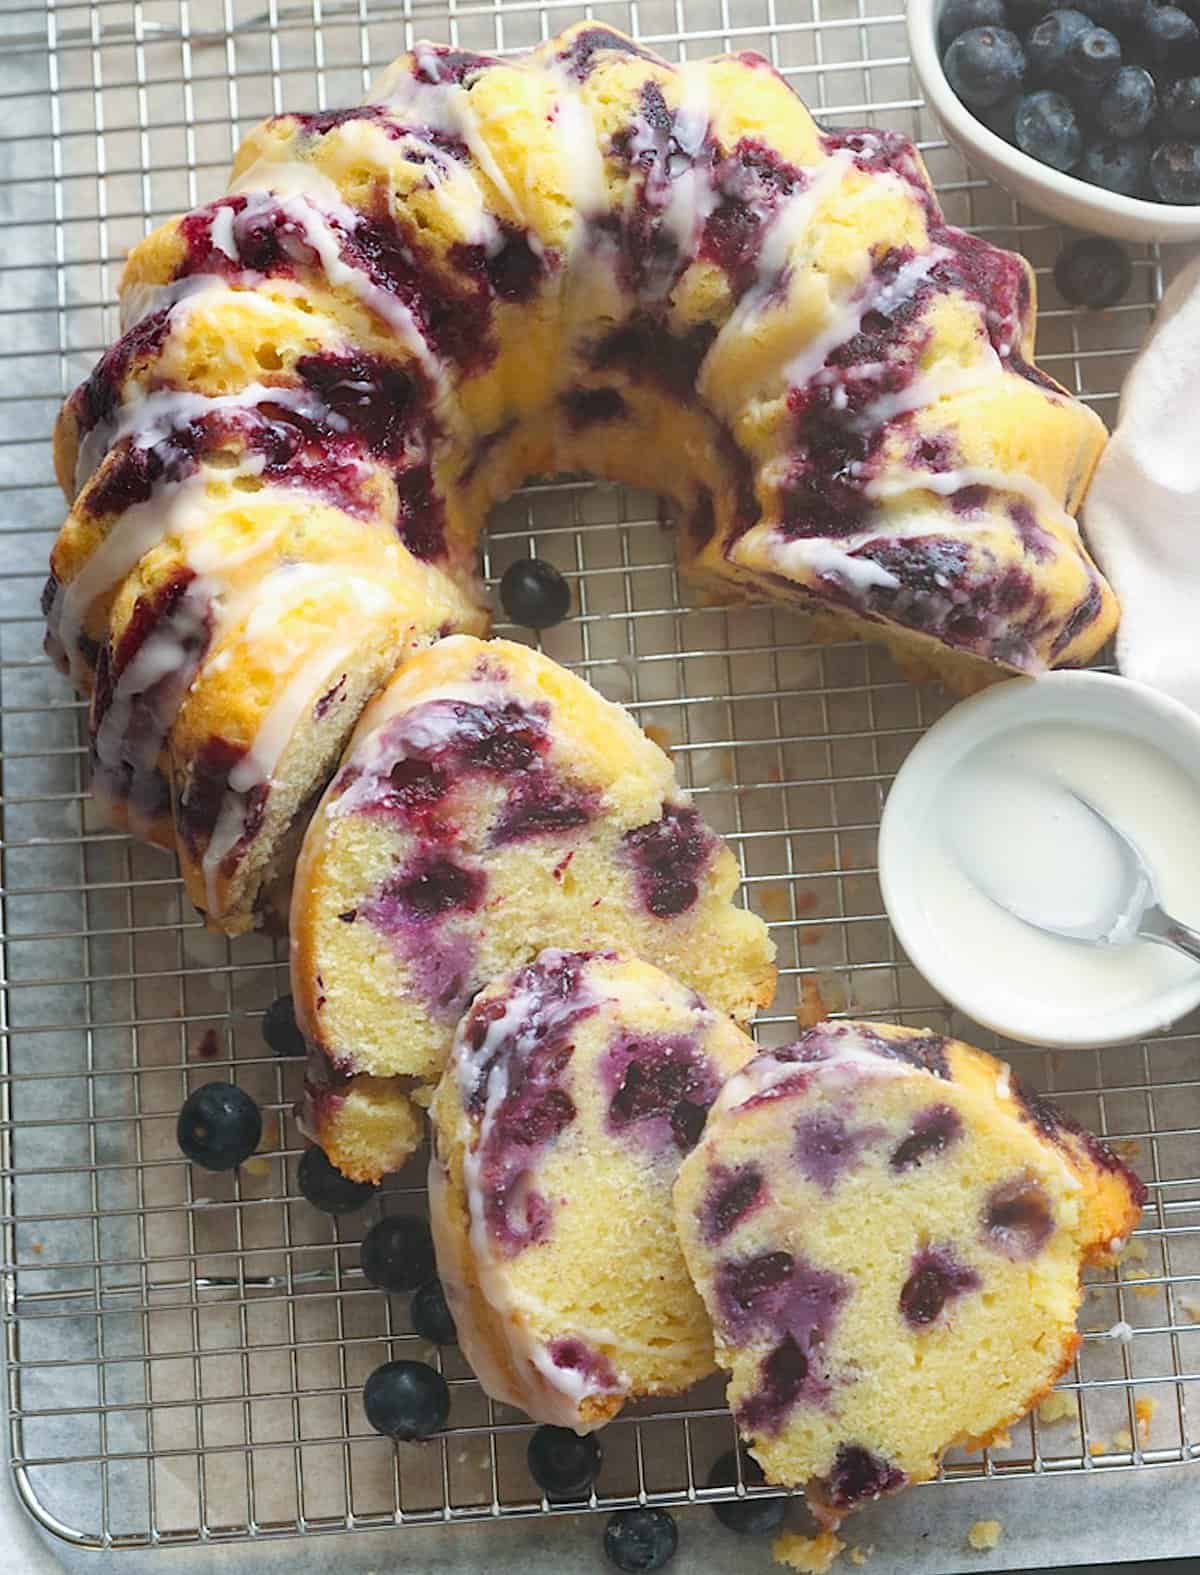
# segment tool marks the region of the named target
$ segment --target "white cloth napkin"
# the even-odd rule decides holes
[[[1099,463],[1083,512],[1088,539],[1121,604],[1122,616],[1117,638],[1117,660],[1122,675],[1152,685],[1200,712],[1200,257],[1181,273],[1164,296],[1156,323],[1122,390],[1117,427]]]

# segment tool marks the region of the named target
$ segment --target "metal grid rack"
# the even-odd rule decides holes
[[[549,36],[580,12],[574,1],[386,0],[3,0],[0,6],[0,733],[3,752],[3,987],[0,991],[0,1193],[10,1449],[19,1492],[42,1525],[80,1546],[162,1544],[545,1512],[523,1464],[529,1423],[486,1400],[455,1350],[436,1358],[409,1329],[406,1306],[365,1286],[355,1243],[379,1210],[423,1206],[419,1168],[398,1177],[365,1215],[331,1223],[295,1194],[297,1065],[270,1058],[258,1032],[262,1009],[287,985],[281,946],[258,937],[229,943],[198,926],[168,858],[103,830],[87,802],[79,705],[42,658],[37,594],[60,509],[47,440],[56,406],[115,333],[114,288],[122,254],[155,221],[218,194],[238,138],[264,113],[352,101],[376,69],[419,36],[505,53]],[[757,1031],[777,1043],[829,1009],[928,1025],[995,1042],[950,1014],[898,951],[882,911],[875,866],[877,815],[891,775],[946,698],[902,681],[880,653],[857,645],[811,646],[798,619],[777,610],[690,610],[653,499],[587,481],[530,485],[497,513],[486,542],[489,577],[526,550],[554,559],[575,582],[578,614],[544,644],[646,724],[744,861],[747,900],[771,923],[782,962],[780,997]],[[948,1462],[945,1478],[1118,1471],[1189,1460],[1200,1453],[1200,1019],[1132,1049],[1052,1055],[1007,1045],[1023,1074],[1122,1146],[1151,1185],[1144,1225],[1118,1271],[1096,1277],[1084,1305],[1085,1340],[1064,1391],[1066,1417],[1016,1428],[1010,1447]],[[587,8],[673,56],[759,49],[830,124],[880,119],[919,140],[952,218],[1022,249],[1039,268],[1041,362],[1110,417],[1119,383],[1162,290],[1163,260],[1141,253],[1127,301],[1102,316],[1066,310],[1048,274],[1062,236],[969,174],[923,110],[906,63],[902,5],[880,0],[631,0]],[[606,1463],[592,1507],[704,1498],[708,1465],[733,1439],[715,1379],[681,1400],[635,1407],[606,1433]],[[391,1354],[439,1360],[454,1393],[450,1429],[431,1447],[397,1449],[369,1432],[356,1393],[366,1372]],[[264,1105],[263,1150],[232,1177],[203,1175],[182,1161],[173,1120],[187,1089],[215,1075],[236,1079]]]

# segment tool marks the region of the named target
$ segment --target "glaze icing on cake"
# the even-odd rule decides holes
[[[52,649],[82,689],[93,687],[125,580],[164,542],[172,542],[180,574],[200,577],[213,515],[233,499],[251,536],[270,534],[275,509],[316,502],[401,545],[443,601],[459,597],[449,628],[480,627],[474,548],[488,508],[528,474],[577,467],[668,492],[679,506],[682,567],[717,595],[767,596],[888,644],[910,666],[970,688],[996,669],[1027,673],[1087,660],[1114,628],[1116,604],[1080,542],[1073,517],[1104,439],[1100,421],[1032,365],[1033,279],[1023,260],[946,225],[912,144],[886,131],[824,132],[765,60],[750,54],[674,67],[609,29],[588,22],[509,62],[443,46],[419,45],[388,68],[360,107],[268,119],[241,147],[230,193],[162,226],[133,248],[122,282],[123,336],[65,405],[56,434],[56,468],[73,505],[54,548],[45,601]],[[148,627],[164,619],[163,695],[188,690],[203,593],[174,591],[144,613]],[[233,929],[254,921],[256,879],[237,880],[236,865],[272,870],[287,854],[271,830],[244,826],[231,847],[227,906],[208,906],[211,921]],[[179,805],[121,810],[116,812],[163,842],[173,837]],[[268,801],[295,764],[286,751],[253,784]],[[229,755],[222,717],[188,755]],[[343,735],[370,684],[338,708]],[[171,739],[174,701],[163,700],[155,728]],[[308,781],[292,785],[286,815],[310,795]],[[262,710],[282,732],[286,712]]]
[[[692,1150],[720,1085],[753,1055],[754,1045],[731,1021],[656,968],[627,955],[545,951],[525,967],[484,989],[463,1020],[432,1105],[434,1152],[430,1168],[431,1216],[439,1267],[465,1356],[488,1394],[540,1420],[586,1432],[603,1425],[632,1397],[681,1391],[713,1370],[712,1337],[705,1311],[684,1267],[672,1215],[671,1188],[681,1156]]]
[[[728,1396],[740,1430],[771,1481],[806,1487],[811,1504],[829,1521],[869,1499],[932,1476],[949,1446],[985,1444],[1044,1395],[1074,1357],[1082,1265],[1111,1260],[1138,1221],[1144,1187],[1111,1153],[1046,1101],[1024,1090],[1004,1064],[967,1045],[926,1032],[870,1023],[826,1022],[789,1047],[761,1053],[722,1088],[697,1148],[682,1162],[675,1190],[676,1217],[685,1258],[713,1321],[718,1362],[731,1373]]]
[[[478,988],[531,958],[543,945],[624,950],[655,961],[733,1017],[746,1021],[774,992],[773,949],[762,921],[731,901],[740,877],[735,857],[699,817],[665,756],[622,709],[546,657],[521,645],[456,635],[416,654],[364,714],[347,754],[309,826],[299,862],[291,918],[293,989],[298,1019],[310,1042],[340,1072],[436,1081],[443,1067],[458,1020]]]

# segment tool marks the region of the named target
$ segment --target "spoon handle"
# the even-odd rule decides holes
[[[1138,932],[1142,938],[1170,946],[1200,962],[1200,933],[1170,916],[1158,904],[1152,904],[1144,913]]]

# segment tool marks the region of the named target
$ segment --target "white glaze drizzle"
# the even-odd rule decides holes
[[[872,278],[853,299],[835,308],[825,328],[811,338],[802,351],[787,364],[783,373],[785,381],[793,387],[820,386],[839,383],[844,376],[843,368],[826,368],[825,363],[830,354],[860,331],[864,316],[873,311],[888,316],[918,289],[936,265],[951,255],[947,248],[934,245],[903,263],[891,280],[882,281]]]
[[[210,916],[223,910],[220,900],[220,865],[243,835],[248,793],[261,786],[274,787],[276,771],[297,726],[316,695],[327,689],[330,676],[346,667],[358,648],[358,640],[331,637],[294,672],[259,722],[249,751],[232,767],[210,839],[201,860]],[[328,564],[296,564],[283,567],[261,584],[252,616],[261,632],[263,621],[273,621],[310,590],[314,582],[328,583],[333,572]],[[392,605],[388,586],[348,573],[338,583],[351,590],[365,618],[380,615]]]
[[[697,386],[703,389],[707,372],[720,365],[723,353],[749,332],[752,320],[762,311],[777,289],[794,250],[807,234],[817,208],[841,181],[853,161],[847,150],[839,150],[816,166],[806,167],[804,187],[762,214],[766,227],[755,261],[752,282],[742,295],[729,318],[719,331],[702,364]]]
[[[407,57],[403,56],[386,69],[369,94],[367,102],[382,104],[390,110],[413,115],[420,124],[461,137],[481,170],[508,205],[515,220],[525,225],[524,212],[484,136],[467,90],[458,83],[440,78],[439,55],[428,44],[417,44],[412,54],[418,67],[434,80],[421,82],[413,74]]]
[[[1078,525],[1043,483],[1022,473],[1002,471],[982,466],[963,466],[944,472],[896,471],[868,482],[864,490],[869,498],[884,500],[923,490],[947,498],[968,487],[983,487],[995,492],[1010,493],[1020,497],[1072,534],[1078,534]]]
[[[589,220],[603,213],[607,206],[607,193],[603,159],[590,107],[568,72],[555,64],[551,72],[558,94],[554,112],[554,124],[560,140],[564,173],[570,184],[575,212],[575,239],[581,239]]]
[[[474,1353],[489,1346],[485,1333],[470,1322],[459,1331],[464,1350],[478,1375],[484,1365],[496,1389],[488,1391],[539,1420],[587,1433],[601,1423],[583,1418],[580,1408],[585,1399],[629,1393],[630,1381],[618,1372],[616,1388],[599,1387],[580,1370],[558,1367],[544,1343],[532,1334],[530,1313],[537,1308],[517,1295],[493,1246],[485,1215],[482,1158],[492,1126],[508,1093],[508,1055],[512,1042],[535,1025],[539,1039],[554,1034],[558,1012],[572,1016],[597,1001],[589,979],[564,1002],[549,1002],[525,985],[514,986],[505,1001],[503,1016],[489,1022],[482,1043],[474,1049],[467,1040],[468,1017],[461,1022],[451,1050],[448,1071],[456,1080],[459,1100],[464,1112],[486,1068],[488,1077],[485,1107],[474,1131],[464,1114],[463,1178],[471,1255],[480,1295],[495,1312],[495,1331],[505,1340],[516,1388],[504,1381],[498,1365],[486,1359],[476,1367]],[[591,1329],[586,1332],[563,1330],[565,1338],[577,1333],[589,1344],[616,1344],[609,1332]],[[539,954],[538,965],[553,968],[566,954],[549,949]]]
[[[156,769],[158,758],[186,690],[160,697],[152,729],[141,727],[134,746],[129,733],[136,702],[145,692],[174,674],[183,679],[189,663],[185,648],[188,641],[197,642],[203,634],[214,596],[213,584],[199,576],[188,584],[169,621],[160,620],[116,680],[107,710],[92,739],[96,760],[93,786],[102,796],[122,794],[123,765],[128,764],[133,773],[127,797],[129,825],[137,835],[145,837],[153,829],[138,800],[137,786]]]
[[[514,690],[503,684],[487,679],[473,680],[469,678],[428,690],[375,721],[372,716],[370,729],[356,742],[342,769],[352,766],[359,772],[352,784],[327,808],[331,817],[352,814],[374,797],[379,777],[388,773],[397,761],[406,758],[404,748],[431,752],[458,738],[462,726],[452,711],[453,702],[500,706],[514,699]],[[404,737],[398,741],[390,725],[398,717],[404,718]]]
[[[701,64],[684,64],[679,67],[676,75],[681,91],[671,133],[681,152],[668,157],[666,172],[668,183],[661,215],[662,227],[672,238],[680,255],[690,260],[695,254],[701,228],[718,204],[719,196],[710,172],[698,169],[695,162],[702,150],[709,124],[707,68]],[[675,171],[670,166],[677,157],[683,166]]]
[[[865,1039],[855,1023],[839,1022],[829,1029],[819,1030],[821,1042],[830,1052],[820,1060],[806,1061],[784,1060],[771,1050],[763,1050],[725,1082],[710,1112],[707,1129],[712,1132],[715,1119],[741,1107],[752,1099],[771,1094],[774,1089],[791,1081],[808,1077],[814,1081],[829,1074],[894,1078],[914,1073],[916,1069],[905,1061],[882,1054]]]
[[[211,518],[204,475],[197,473],[179,482],[160,485],[150,498],[125,510],[102,541],[98,543],[72,582],[59,585],[47,621],[65,649],[74,681],[84,687],[88,669],[77,647],[86,614],[95,599],[116,586],[156,544],[169,534],[185,535],[203,528]]]

